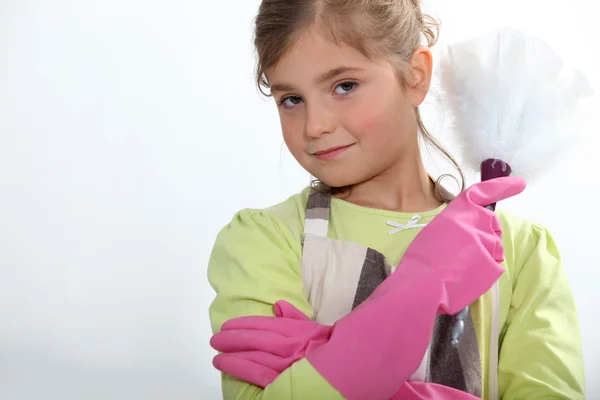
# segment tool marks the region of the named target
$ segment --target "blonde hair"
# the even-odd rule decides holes
[[[263,90],[270,87],[265,71],[276,64],[282,56],[307,29],[314,27],[334,43],[343,43],[356,49],[370,59],[386,59],[391,62],[405,82],[410,68],[409,61],[415,48],[419,46],[423,37],[430,48],[436,43],[439,32],[439,23],[432,17],[422,13],[419,0],[262,0],[255,21],[254,44],[257,55],[256,80],[258,88],[265,96],[271,95]],[[418,107],[415,111],[418,129],[425,144],[431,146],[439,154],[453,165],[461,177],[461,191],[465,186],[465,175],[453,156],[431,135],[424,125]],[[439,184],[442,179],[453,175],[444,174],[434,181],[436,196],[442,201],[449,202],[453,196]],[[323,187],[322,182],[315,181],[314,187]]]

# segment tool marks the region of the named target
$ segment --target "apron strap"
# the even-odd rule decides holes
[[[309,195],[306,210],[304,230],[304,235],[309,234],[322,237],[328,237],[328,229],[331,201],[331,197],[329,193],[316,191],[312,189]]]

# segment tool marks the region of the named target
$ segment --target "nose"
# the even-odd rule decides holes
[[[332,133],[335,129],[335,114],[321,104],[313,104],[312,106],[308,106],[305,108],[306,112],[306,117],[305,132],[308,137],[314,138],[318,138],[325,134]]]

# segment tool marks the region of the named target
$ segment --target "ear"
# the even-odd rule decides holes
[[[414,107],[418,106],[425,100],[431,84],[433,61],[431,50],[425,46],[418,46],[414,51],[409,61],[410,67],[406,85],[410,101]]]

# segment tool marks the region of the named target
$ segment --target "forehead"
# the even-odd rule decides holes
[[[342,66],[365,69],[377,64],[353,47],[343,43],[335,43],[322,35],[315,29],[309,29],[301,35],[293,45],[283,55],[273,67],[267,69],[266,73],[271,83],[282,81],[288,82],[292,81],[297,82],[312,80],[327,71]]]

